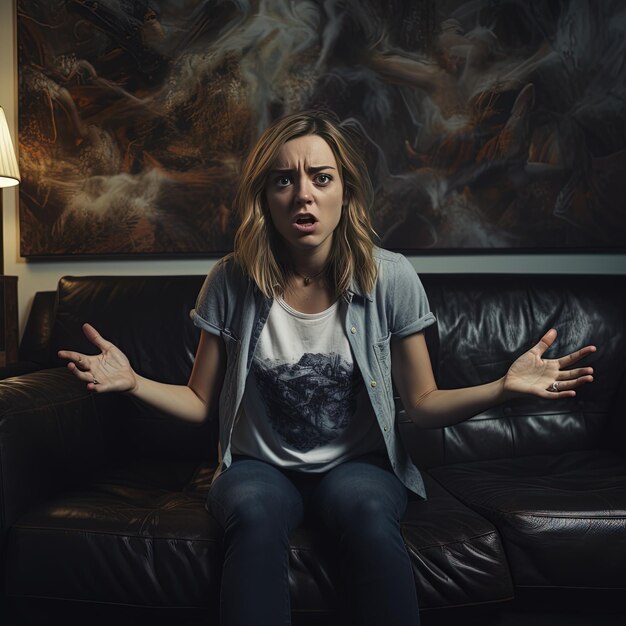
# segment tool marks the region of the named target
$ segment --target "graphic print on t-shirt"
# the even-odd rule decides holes
[[[296,363],[287,363],[272,359],[255,359],[252,368],[272,428],[286,445],[301,452],[306,452],[332,441],[344,431],[356,409],[358,393],[363,385],[361,375],[357,368],[337,354],[304,353]]]

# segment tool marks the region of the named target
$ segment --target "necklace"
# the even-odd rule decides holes
[[[294,269],[293,272],[298,276],[302,278],[305,286],[308,286],[314,279],[318,277],[325,272],[326,268],[325,267],[317,273],[311,276],[306,276],[302,274]]]

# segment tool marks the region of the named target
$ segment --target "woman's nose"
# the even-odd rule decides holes
[[[311,182],[306,179],[300,179],[296,186],[296,194],[295,199],[297,203],[307,204],[312,201],[312,195]]]

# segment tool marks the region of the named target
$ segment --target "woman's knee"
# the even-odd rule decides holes
[[[373,536],[378,535],[384,536],[389,532],[399,527],[399,522],[397,508],[384,499],[372,498],[361,498],[361,499],[343,502],[336,510],[336,522],[344,529]]]
[[[288,528],[293,516],[289,511],[290,507],[278,498],[268,498],[260,496],[255,498],[237,500],[225,513],[225,526],[231,527],[236,526],[242,529],[258,530]]]
[[[407,495],[406,488],[393,473],[371,463],[357,460],[345,463],[330,471],[317,488],[313,498],[317,507],[328,520],[338,517],[352,519],[373,516],[377,518],[399,519],[404,513],[407,503]]]
[[[238,474],[234,473],[220,476],[209,492],[209,510],[224,528],[258,529],[262,531],[267,528],[290,529],[300,522],[303,511],[302,497],[286,477],[278,476],[266,477]]]

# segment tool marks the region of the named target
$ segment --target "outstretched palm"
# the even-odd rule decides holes
[[[100,392],[111,391],[132,391],[137,385],[136,375],[124,353],[113,344],[101,337],[94,327],[88,324],[84,324],[83,329],[85,336],[101,351],[96,355],[87,355],[72,351],[59,351],[58,357],[69,360],[68,367],[79,379],[87,383],[89,389]]]
[[[588,346],[557,359],[546,359],[542,358],[545,352],[555,341],[557,334],[556,329],[550,329],[536,345],[517,359],[511,366],[505,376],[504,383],[505,390],[515,394],[532,394],[547,398],[571,397],[576,395],[575,389],[580,386],[593,380],[593,369],[589,367],[564,370],[596,350],[595,346]]]

